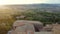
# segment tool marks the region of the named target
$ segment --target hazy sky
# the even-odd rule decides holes
[[[60,4],[60,0],[0,0],[0,5],[12,4],[29,4],[40,3],[55,3],[53,4],[57,3],[55,4]]]

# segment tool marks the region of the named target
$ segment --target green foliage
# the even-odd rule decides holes
[[[55,13],[51,12],[41,11],[37,9],[33,10],[29,10],[23,13],[29,20],[33,20],[40,21],[44,23],[44,21],[47,25],[48,22],[52,24],[53,23],[60,22],[60,13]]]
[[[60,23],[60,13],[47,12],[45,11],[47,10],[35,9],[30,9],[22,12],[15,10],[17,11],[11,10],[5,10],[3,11],[7,11],[8,14],[1,14],[2,18],[1,20],[0,18],[0,34],[6,34],[11,28],[14,21],[18,19],[15,17],[23,15],[26,16],[27,21],[28,20],[40,21],[44,24],[48,24],[57,23],[55,22]],[[20,20],[22,19],[20,18],[19,18]],[[11,11],[11,12],[10,13],[10,11]],[[13,14],[12,15],[12,13],[13,13]],[[23,19],[24,19],[24,18],[23,17]],[[3,26],[3,27],[2,28],[2,26]]]

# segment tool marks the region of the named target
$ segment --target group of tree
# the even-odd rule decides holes
[[[14,15],[12,15],[16,17],[17,16],[24,15],[28,21],[29,20],[40,21],[40,22],[48,24],[56,23],[60,23],[60,13],[59,12],[55,13],[56,12],[49,12],[48,10],[48,12],[45,10],[41,11],[40,9],[30,9],[23,12],[20,12],[20,14]],[[21,19],[20,17],[19,19]]]

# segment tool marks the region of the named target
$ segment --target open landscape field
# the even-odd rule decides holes
[[[12,25],[16,20],[26,20],[39,21],[44,25],[42,26],[47,26],[45,25],[50,24],[51,25],[56,23],[60,24],[60,4],[31,4],[29,5],[7,5],[3,6],[4,8],[5,9],[1,8],[0,9],[0,34],[7,34],[7,33],[10,29],[11,31]],[[60,27],[60,26],[56,26],[53,27],[54,33],[55,34],[56,34],[57,31],[58,32],[60,32],[60,29],[59,28]],[[26,19],[19,17],[21,16],[26,17]],[[43,34],[45,34],[46,32],[42,33],[44,32],[40,32]],[[46,34],[50,33],[51,32],[47,32],[48,33]],[[55,29],[56,27],[57,29]],[[59,30],[59,31],[57,30],[59,29]],[[47,8],[47,6],[48,6],[48,7]],[[2,28],[2,26],[3,26],[3,27]],[[39,34],[40,34],[41,33],[39,33]],[[57,34],[60,34],[58,33]]]

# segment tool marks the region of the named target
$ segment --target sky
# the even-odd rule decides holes
[[[0,5],[4,5],[11,4],[33,4],[44,3],[55,4],[60,4],[60,0],[0,0]]]

